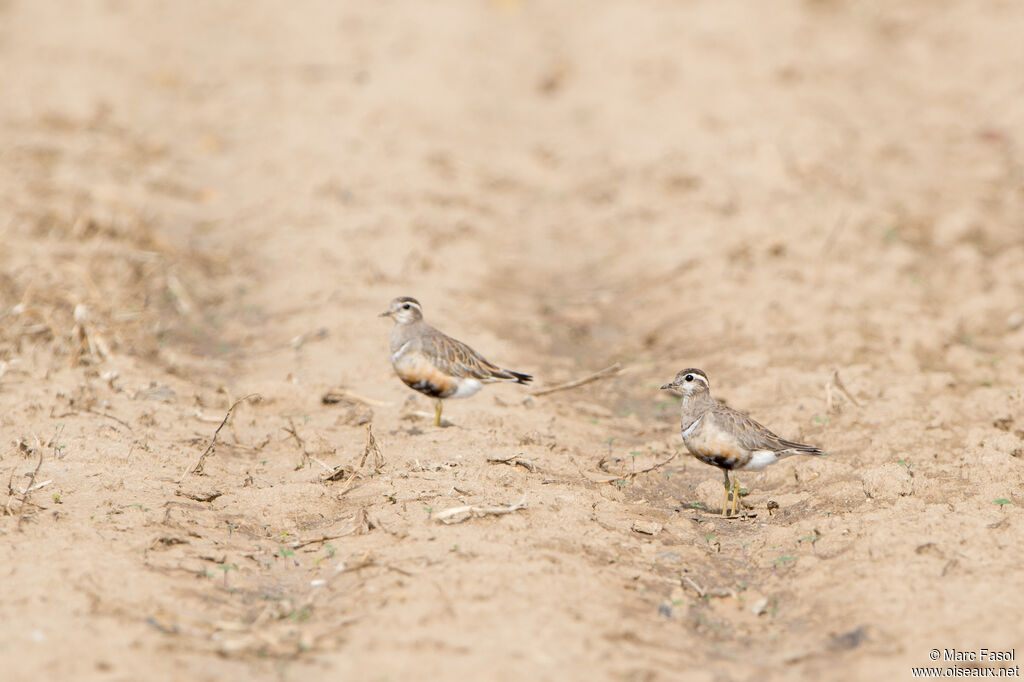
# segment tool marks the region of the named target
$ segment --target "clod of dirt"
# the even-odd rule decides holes
[[[1014,422],[1013,417],[1002,417],[1004,418],[995,419],[993,422],[993,426],[998,429],[1004,431],[1009,431]]]
[[[696,501],[703,505],[705,510],[712,511],[720,511],[722,506],[724,491],[723,483],[719,480],[709,480],[701,481],[694,490]],[[690,500],[684,500],[684,503],[692,501]]]
[[[969,481],[979,483],[995,483],[1004,481],[1007,473],[1007,466],[1013,462],[1012,457],[1020,457],[1023,443],[1015,434],[984,427],[977,427],[970,430],[966,440],[967,444],[966,451],[968,465],[964,466],[964,475]]]
[[[335,425],[361,426],[372,422],[374,414],[373,409],[363,400],[358,400],[348,396],[345,391],[336,391],[332,390],[324,394],[321,398],[322,405],[338,405],[344,410],[335,421]]]
[[[865,494],[872,499],[887,501],[893,501],[899,497],[913,494],[914,482],[908,467],[891,462],[866,470],[862,475],[862,483]]]
[[[993,453],[1011,454],[1022,446],[1021,440],[1016,435],[1005,430],[995,431],[983,428],[975,428],[968,433],[968,451],[977,449],[979,454]]]
[[[653,536],[658,534],[662,528],[661,524],[651,521],[635,520],[632,524],[632,530],[637,533]]]
[[[365,405],[353,404],[346,409],[335,421],[335,425],[352,426],[361,426],[372,422],[374,415],[373,409]]]
[[[201,502],[211,502],[224,494],[221,490],[194,490],[179,488],[175,491],[176,495]]]
[[[755,616],[759,616],[767,612],[768,604],[768,599],[763,597],[755,598],[750,601],[750,610]]]
[[[147,388],[139,390],[132,398],[136,400],[149,400],[170,403],[174,402],[176,398],[176,394],[174,390],[165,384],[159,384],[156,382],[151,382]]]
[[[188,544],[188,540],[180,537],[172,536],[161,536],[154,539],[150,544],[150,549],[166,549],[175,545]]]
[[[863,625],[853,630],[834,636],[829,643],[829,648],[833,650],[850,650],[856,648],[867,639],[867,630]]]

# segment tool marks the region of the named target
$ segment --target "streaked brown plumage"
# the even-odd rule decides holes
[[[391,357],[394,369],[402,381],[411,388],[438,400],[435,416],[435,425],[440,425],[442,399],[467,397],[474,394],[485,384],[497,382],[513,382],[525,384],[533,380],[531,375],[504,369],[490,362],[463,342],[448,336],[424,322],[420,303],[412,297],[399,297],[392,300],[387,311],[380,315],[394,318],[395,324],[390,343]]]
[[[780,459],[795,454],[821,455],[822,451],[817,447],[791,441],[781,438],[756,421],[716,400],[711,396],[708,377],[701,369],[689,368],[678,372],[673,381],[660,388],[678,390],[682,395],[680,414],[682,440],[692,455],[702,462],[722,469],[725,477],[726,495],[723,505],[723,515],[726,514],[730,492],[733,492],[733,514],[738,510],[738,483],[734,480],[730,485],[729,470],[761,470]]]

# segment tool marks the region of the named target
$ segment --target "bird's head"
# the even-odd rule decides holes
[[[660,387],[663,390],[674,390],[686,396],[710,390],[709,382],[705,372],[696,368],[690,368],[679,371],[671,382]]]
[[[398,324],[408,324],[422,319],[423,315],[421,305],[415,298],[405,296],[394,298],[390,303],[388,309],[379,315],[381,317],[390,317]]]

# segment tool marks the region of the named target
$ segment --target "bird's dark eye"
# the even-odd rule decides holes
[[[690,374],[689,374],[684,377],[684,381],[690,382],[694,381],[694,375]]]
[[[401,308],[407,310],[411,308],[411,305],[408,303],[404,303]]]

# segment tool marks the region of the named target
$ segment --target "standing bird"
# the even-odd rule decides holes
[[[388,310],[380,314],[381,317],[391,317],[395,323],[390,342],[391,359],[395,370],[401,380],[412,389],[438,399],[435,414],[435,426],[440,426],[444,398],[467,398],[480,390],[484,384],[509,381],[525,384],[533,380],[531,375],[500,368],[487,360],[467,345],[442,333],[424,321],[421,305],[416,299],[409,297],[397,297],[390,302]]]
[[[729,470],[759,471],[785,457],[795,454],[822,455],[822,451],[816,447],[782,439],[754,420],[711,397],[708,377],[701,369],[691,368],[679,371],[672,382],[661,386],[662,390],[673,389],[682,394],[680,415],[682,439],[690,453],[704,463],[721,468],[725,477],[725,492],[722,514],[731,516],[738,512],[739,483],[734,476],[730,485]],[[732,511],[727,514],[730,492],[732,496]]]

